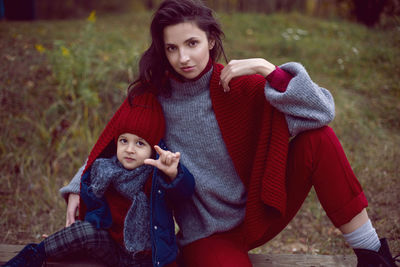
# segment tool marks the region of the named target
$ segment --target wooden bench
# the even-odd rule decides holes
[[[320,255],[298,254],[249,254],[254,267],[281,267],[288,266],[286,267],[301,266],[333,266],[337,267],[344,266],[356,266],[356,257],[352,255]],[[45,266],[60,267],[103,267],[105,266],[92,260],[82,259],[72,259],[60,262],[47,262]],[[24,246],[18,245],[0,244],[0,264],[2,265],[17,254]]]

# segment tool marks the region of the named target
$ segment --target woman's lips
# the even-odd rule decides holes
[[[183,67],[180,69],[184,72],[190,72],[194,70],[196,68],[194,66],[191,66],[187,67]]]

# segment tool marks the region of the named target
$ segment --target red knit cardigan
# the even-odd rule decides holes
[[[248,195],[245,218],[243,223],[247,244],[249,249],[262,245],[267,241],[267,227],[266,218],[279,217],[285,214],[286,200],[285,174],[289,140],[289,132],[284,114],[275,109],[265,98],[264,90],[266,79],[259,75],[244,76],[233,79],[230,83],[230,92],[225,94],[222,87],[219,83],[221,70],[223,66],[215,63],[210,85],[210,95],[216,118],[229,154],[234,164],[236,171],[247,189]]]
[[[210,93],[212,104],[221,133],[232,161],[239,176],[246,187],[248,194],[245,219],[243,224],[246,238],[246,242],[249,249],[262,245],[267,241],[267,226],[266,219],[285,215],[286,201],[285,174],[289,139],[289,133],[284,114],[273,107],[266,101],[264,91],[266,79],[259,75],[244,76],[233,79],[230,83],[230,92],[225,94],[220,83],[220,75],[223,65],[214,64],[213,72],[210,83]],[[85,171],[91,164],[106,148],[113,135],[113,125],[118,117],[129,105],[126,99],[104,130],[99,139],[108,142],[97,142],[90,154]],[[125,199],[112,199],[121,211],[120,217],[130,205]],[[117,229],[111,229],[112,236],[121,238],[121,226]],[[118,198],[114,191],[114,194],[108,194],[107,198]],[[84,214],[84,210],[81,210],[80,214]]]

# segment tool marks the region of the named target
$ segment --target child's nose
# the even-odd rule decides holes
[[[135,153],[135,149],[133,144],[129,144],[127,148],[127,152],[131,153]]]

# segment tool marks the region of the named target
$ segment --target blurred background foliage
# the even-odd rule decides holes
[[[222,12],[253,12],[269,14],[279,12],[290,12],[295,11],[310,15],[327,18],[332,18],[337,17],[359,22],[371,27],[376,25],[387,26],[399,23],[400,7],[400,0],[204,0],[206,4],[216,10]],[[55,19],[78,18],[84,16],[90,11],[95,10],[99,13],[152,10],[158,5],[161,0],[59,0],[0,0],[4,1],[6,17],[13,19],[25,18],[26,19]]]
[[[42,241],[42,234],[50,234],[64,226],[65,202],[58,194],[59,188],[66,184],[83,163],[106,123],[125,98],[128,85],[136,78],[138,58],[149,45],[148,29],[152,13],[159,1],[38,0],[30,2],[35,10],[34,21],[18,21],[8,18],[0,22],[0,243],[23,244]],[[340,139],[355,173],[363,187],[369,201],[369,214],[380,236],[388,238],[393,254],[400,253],[400,118],[400,30],[398,18],[398,0],[375,1],[361,0],[368,7],[385,3],[380,9],[376,9],[378,21],[360,24],[355,14],[356,0],[335,0],[228,1],[208,0],[208,4],[216,10],[226,36],[224,43],[228,59],[262,57],[278,65],[290,61],[302,62],[315,82],[331,91],[335,99],[337,117],[331,124]],[[270,242],[252,252],[332,254],[352,253],[339,232],[328,219],[313,190],[299,213],[283,232]],[[29,15],[20,0],[4,0],[5,8],[11,3],[18,3],[19,15]]]

